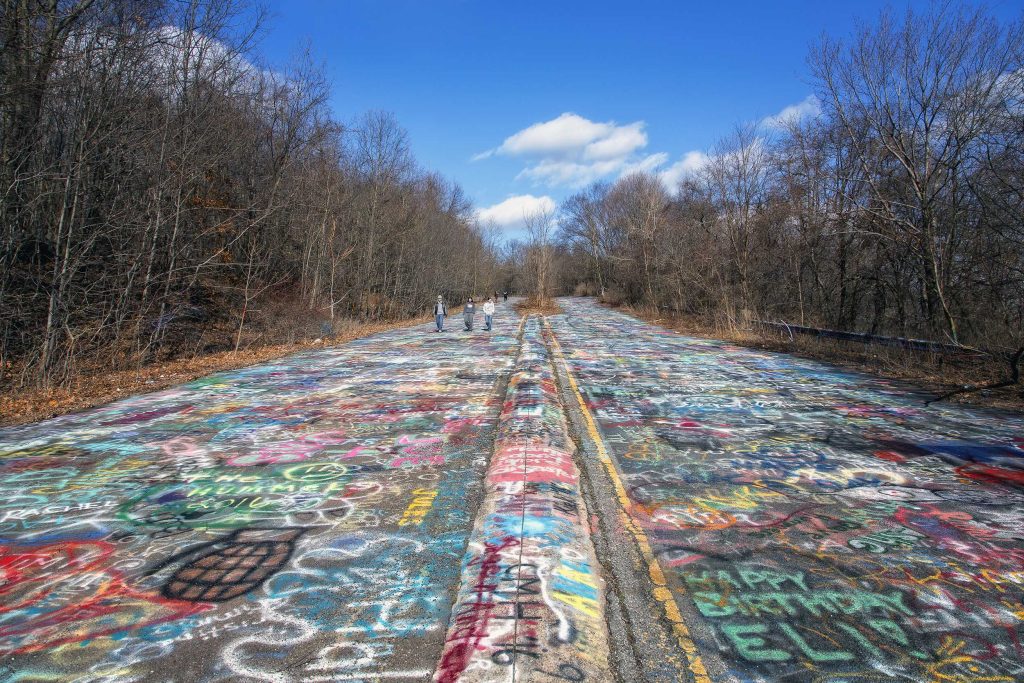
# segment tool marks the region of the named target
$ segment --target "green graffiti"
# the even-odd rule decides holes
[[[824,651],[816,650],[793,628],[787,624],[783,623],[778,626],[797,646],[807,658],[816,663],[820,663],[840,661],[849,661],[854,659],[854,654],[842,650]]]
[[[903,593],[897,591],[887,594],[853,590],[849,591],[815,591],[807,594],[780,592],[767,592],[754,595],[723,594],[713,591],[694,591],[693,598],[696,606],[702,615],[709,617],[725,617],[737,614],[755,617],[765,616],[798,615],[802,610],[815,616],[830,614],[852,614],[867,613],[874,609],[911,616],[912,612],[904,603]]]
[[[847,624],[839,623],[838,627],[852,637],[861,647],[869,652],[875,657],[880,659],[884,656],[881,650],[878,648],[857,629]]]
[[[721,630],[732,643],[739,654],[745,659],[756,662],[778,662],[790,659],[790,654],[781,650],[766,647],[767,643],[765,639],[756,634],[764,634],[769,630],[766,626],[758,624],[735,624],[733,625],[722,625]]]
[[[804,576],[802,572],[798,572],[794,574],[770,571],[745,569],[740,568],[738,572],[742,580],[751,589],[756,589],[761,583],[766,583],[772,587],[776,591],[784,584],[788,581],[793,583],[799,588],[804,591],[809,590],[804,582]]]
[[[909,647],[910,643],[909,639],[901,627],[894,621],[887,619],[872,619],[867,621],[868,625],[880,634],[896,642],[905,647]],[[927,659],[928,655],[918,650],[912,650],[909,654],[918,659]]]

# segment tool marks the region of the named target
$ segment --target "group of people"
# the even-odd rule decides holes
[[[443,295],[439,294],[433,310],[436,326],[436,332],[442,332],[444,321],[448,314],[447,308]],[[495,301],[498,296],[496,291],[493,297],[489,297],[482,307],[485,321],[485,331],[491,331],[495,309]],[[463,309],[463,315],[466,332],[473,330],[476,305],[472,297],[469,297]],[[508,292],[504,291],[503,296],[506,303],[508,299]]]

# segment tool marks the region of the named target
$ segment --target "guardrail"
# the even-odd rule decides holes
[[[825,338],[903,348],[934,353],[984,355],[982,351],[963,347],[958,345],[926,340],[882,336],[864,333],[849,332],[795,325],[784,322],[772,322],[754,319],[750,322],[772,329],[788,332],[792,340],[794,334],[800,334]]]

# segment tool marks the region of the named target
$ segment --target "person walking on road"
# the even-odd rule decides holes
[[[442,332],[444,320],[447,315],[447,309],[442,295],[438,295],[434,308],[434,313],[436,325],[436,332]]]
[[[508,300],[508,293],[506,289],[503,293],[504,301],[505,302],[509,301]]]
[[[471,296],[464,307],[464,319],[466,331],[473,331],[473,323],[475,312],[475,305]]]
[[[483,306],[483,311],[485,318],[485,331],[491,331],[492,327],[492,322],[495,309],[494,301],[490,296]]]

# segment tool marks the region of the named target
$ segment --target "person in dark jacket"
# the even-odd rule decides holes
[[[442,295],[438,295],[434,308],[434,313],[436,325],[436,332],[442,332],[444,320],[447,315],[447,309]]]
[[[471,296],[464,307],[464,316],[465,328],[468,332],[473,330],[473,321],[475,313],[475,305]]]

